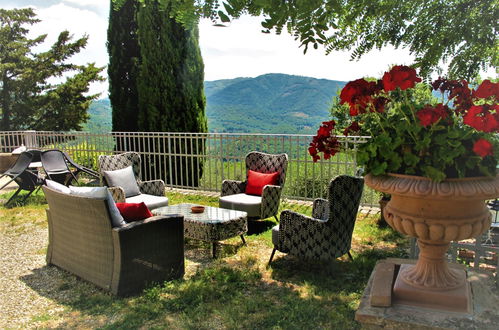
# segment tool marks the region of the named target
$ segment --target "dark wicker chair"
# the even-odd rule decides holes
[[[247,181],[225,180],[222,183],[221,197],[218,204],[222,208],[238,210],[248,212],[248,219],[263,219],[274,216],[278,220],[276,216],[279,208],[282,190],[285,183],[288,158],[287,154],[268,154],[254,151],[249,153],[246,157],[246,171],[250,170],[262,173],[266,173],[279,172],[279,180],[278,185],[266,185],[263,190],[261,197],[245,194]]]
[[[274,246],[269,262],[270,265],[276,250],[307,259],[324,260],[333,260],[346,254],[352,259],[350,252],[352,235],[363,190],[364,178],[342,175],[331,180],[328,193],[328,200],[322,199],[316,199],[313,204],[312,217],[307,216],[285,209],[280,216],[280,223],[272,229],[272,239]]]
[[[58,192],[43,185],[43,189],[49,206],[47,212],[49,231],[49,243],[47,253],[47,264],[57,266],[117,295],[126,296],[139,293],[149,284],[182,277],[184,273],[184,240],[183,217],[179,215],[157,216],[140,221],[132,222],[120,227],[112,228],[107,202],[101,199],[80,197]]]

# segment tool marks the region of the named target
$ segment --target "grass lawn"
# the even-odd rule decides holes
[[[277,252],[271,267],[266,267],[272,248],[270,228],[275,224],[271,219],[250,223],[246,246],[242,246],[239,237],[224,241],[219,249],[219,257],[213,261],[209,244],[193,240],[186,240],[186,274],[182,280],[154,284],[138,296],[123,299],[117,298],[55,267],[34,267],[30,274],[21,279],[29,285],[30,281],[45,280],[47,289],[29,289],[52,300],[53,304],[44,309],[37,309],[23,327],[101,328],[105,329],[124,328],[213,329],[249,328],[254,329],[313,329],[317,328],[350,329],[360,328],[354,316],[367,281],[376,262],[387,257],[403,257],[408,244],[406,239],[388,228],[378,228],[375,223],[377,214],[359,214],[356,224],[352,246],[353,262],[344,256],[331,263],[306,261]],[[42,192],[28,199],[27,205],[8,208],[0,207],[0,235],[22,235],[47,226],[45,212],[46,205]],[[171,204],[186,202],[217,206],[217,197],[168,193]],[[307,214],[311,213],[311,207],[284,202],[280,208],[294,210]],[[51,275],[43,277],[36,275],[49,271]],[[43,248],[36,253],[43,255],[47,251]],[[7,199],[10,194],[3,194],[0,199]]]

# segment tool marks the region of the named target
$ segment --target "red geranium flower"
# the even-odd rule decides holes
[[[499,83],[494,83],[489,80],[484,80],[477,89],[473,92],[473,96],[477,98],[487,98],[493,96],[497,99],[499,99]]]
[[[474,143],[473,150],[476,154],[483,158],[487,156],[492,156],[493,154],[493,146],[491,142],[485,139],[481,138]]]
[[[448,113],[448,107],[441,104],[439,104],[434,107],[428,105],[423,108],[416,113],[421,125],[425,127],[433,124],[439,120],[447,117]]]
[[[360,113],[364,113],[369,106],[373,101],[373,95],[377,93],[380,89],[379,85],[375,82],[369,82],[364,79],[357,79],[346,84],[342,90],[340,94],[340,104],[349,104],[350,108],[350,116],[356,116]]]
[[[490,132],[499,132],[499,120],[497,111],[499,107],[496,105],[493,106],[485,104],[486,105],[472,106],[463,117],[463,122],[468,125],[480,131],[489,133]],[[495,114],[491,114],[491,110],[495,110],[497,112]]]
[[[459,80],[450,80],[439,78],[432,83],[432,87],[436,90],[440,90],[442,93],[449,92],[449,99],[453,99],[453,104],[454,102],[456,112],[461,113],[473,106],[472,97],[471,99],[472,94],[467,81],[465,80],[457,81]]]
[[[405,66],[394,66],[390,71],[385,73],[382,79],[383,83],[384,89],[387,92],[395,90],[396,88],[400,88],[401,90],[405,90],[409,88],[413,88],[417,82],[421,82],[421,78],[417,77],[415,69]]]
[[[360,129],[359,123],[357,121],[353,121],[347,128],[346,127],[343,133],[346,137],[351,132],[358,132]]]
[[[317,135],[313,137],[312,141],[309,146],[308,151],[312,157],[314,162],[316,162],[320,159],[319,152],[323,152],[324,156],[324,159],[328,159],[335,154],[340,150],[340,144],[338,140],[335,136],[331,135],[332,130],[333,130],[335,125],[335,121],[334,120],[328,121],[322,123],[317,132]]]

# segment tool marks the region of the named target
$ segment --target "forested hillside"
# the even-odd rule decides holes
[[[253,78],[239,78],[204,82],[207,101],[208,128],[210,132],[279,133],[295,134],[300,133],[315,133],[319,123],[329,118],[329,110],[333,96],[344,86],[344,82],[281,74],[268,74]],[[108,99],[94,102],[89,111],[91,119],[86,128],[91,131],[111,130],[111,114],[109,107]],[[107,130],[103,128],[107,124]]]
[[[88,110],[90,117],[89,121],[83,125],[83,130],[97,133],[103,132],[107,132],[111,131],[112,127],[112,115],[111,111],[110,102],[108,98],[104,99],[93,101]]]

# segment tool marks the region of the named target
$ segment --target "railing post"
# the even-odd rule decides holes
[[[36,131],[34,130],[26,130],[28,131],[24,131],[24,136],[25,146],[29,149],[33,149],[38,148],[38,145],[36,137]]]

